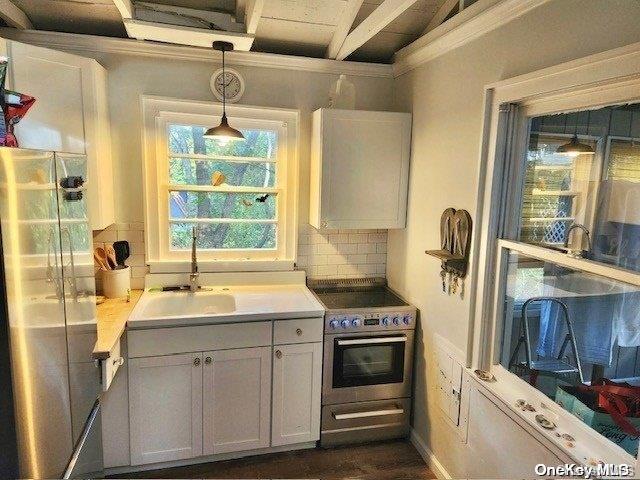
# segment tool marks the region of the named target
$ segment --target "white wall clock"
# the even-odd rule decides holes
[[[219,101],[222,101],[223,95],[223,83],[225,84],[226,94],[226,101],[232,103],[239,101],[243,94],[245,87],[245,83],[243,78],[238,71],[230,68],[225,68],[224,77],[222,68],[219,68],[212,76],[210,82],[210,86],[213,93]]]

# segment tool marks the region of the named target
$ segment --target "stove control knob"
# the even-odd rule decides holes
[[[412,320],[412,319],[411,315],[405,315],[403,318],[403,323],[406,325],[410,325]]]
[[[399,325],[400,323],[400,318],[398,316],[394,316],[392,321],[393,321],[394,326],[395,325]]]
[[[350,323],[348,319],[345,318],[341,320],[341,326],[346,329],[347,328],[350,326]]]
[[[332,329],[336,329],[339,325],[339,324],[338,320],[334,319],[332,319],[329,323],[330,328]]]
[[[359,327],[361,324],[361,320],[357,317],[353,317],[351,321],[351,325],[354,327]]]
[[[390,320],[388,316],[383,316],[381,320],[382,325],[387,326],[390,324]]]

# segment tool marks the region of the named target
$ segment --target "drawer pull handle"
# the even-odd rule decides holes
[[[367,411],[341,414],[331,413],[335,420],[343,420],[361,418],[380,416],[397,415],[404,413],[404,409],[400,408],[396,408],[392,409],[379,410],[371,411]]]
[[[296,334],[299,336],[301,336],[303,332],[302,329],[298,328],[296,330]]]
[[[281,357],[282,359],[282,352],[280,350],[276,350],[275,353],[276,358],[280,359]]]
[[[211,364],[212,362],[212,358],[209,356],[205,358],[205,364]]]
[[[200,358],[195,358],[193,362],[194,367],[195,366],[199,366],[201,362]]]
[[[124,359],[123,357],[119,357],[115,359],[114,359],[112,363],[115,366],[122,366],[124,363]]]

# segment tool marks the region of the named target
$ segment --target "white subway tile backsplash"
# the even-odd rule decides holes
[[[353,278],[385,275],[386,269],[386,252],[387,230],[317,230],[308,225],[302,225],[299,230],[299,240],[297,268],[305,270],[309,278]]]
[[[131,289],[140,289],[144,288],[144,278],[148,271],[145,259],[144,236],[144,224],[141,222],[128,223],[122,222],[111,225],[102,231],[93,231],[93,238],[94,247],[100,245],[111,244],[117,240],[128,240],[130,248],[130,257],[124,262],[131,267]]]
[[[357,244],[358,248],[358,252],[357,253],[361,254],[365,254],[376,253],[376,244],[374,243],[365,243],[361,244]]]

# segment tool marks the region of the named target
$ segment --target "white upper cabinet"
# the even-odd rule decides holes
[[[110,127],[107,90],[107,72],[96,60],[53,50],[7,40],[5,46],[9,62],[8,88],[36,97],[35,104],[17,126],[15,131],[20,147],[25,148],[83,154],[87,155],[88,167],[86,186],[90,222],[93,230],[103,229],[115,222]]]
[[[407,113],[320,109],[313,113],[310,192],[310,224],[316,228],[343,229],[388,229],[405,228],[411,133],[411,115]]]

